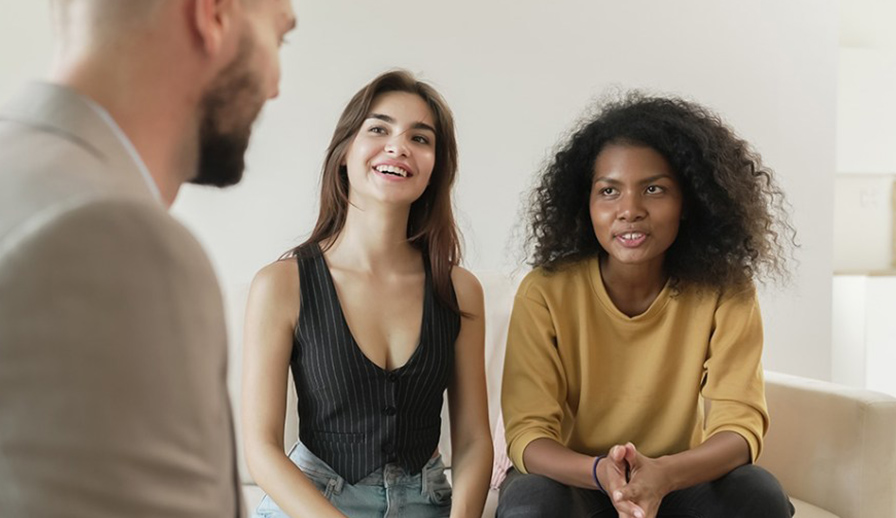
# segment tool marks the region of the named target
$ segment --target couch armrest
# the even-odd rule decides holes
[[[788,494],[846,518],[896,518],[896,398],[870,391],[773,372],[766,372],[766,389],[771,425],[759,463],[778,478]]]

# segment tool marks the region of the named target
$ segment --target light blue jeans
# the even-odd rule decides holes
[[[444,472],[445,468],[440,455],[429,460],[420,472],[411,475],[397,464],[388,464],[370,474],[352,486],[299,442],[290,450],[289,457],[339,511],[351,518],[434,518],[449,517],[452,491]],[[266,494],[254,513],[254,518],[288,518],[287,514]]]

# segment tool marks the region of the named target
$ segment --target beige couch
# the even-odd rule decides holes
[[[798,518],[896,518],[896,399],[880,394],[773,372],[766,372],[767,394],[772,423],[760,463],[777,476],[794,502]],[[499,409],[500,384],[507,327],[516,285],[515,281],[503,274],[481,274],[479,278],[485,290],[487,327],[486,356],[491,421],[494,428]],[[244,491],[250,512],[262,497],[262,491],[244,474]],[[287,446],[297,438],[294,395],[290,393],[289,414],[287,421]],[[446,463],[450,463],[450,445],[447,440],[447,413],[443,411],[443,433],[442,450]],[[497,500],[497,491],[492,490],[483,517],[493,517]]]

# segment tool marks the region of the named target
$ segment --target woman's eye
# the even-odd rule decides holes
[[[610,196],[616,193],[616,189],[612,187],[605,187],[600,190],[600,193],[605,196]]]
[[[385,128],[384,128],[380,126],[373,126],[368,129],[368,132],[378,134],[385,134],[386,132]]]
[[[428,145],[430,141],[427,137],[420,135],[413,137],[413,140],[421,144]]]
[[[664,192],[664,190],[661,186],[655,185],[651,185],[647,187],[646,192],[649,194],[658,194]]]

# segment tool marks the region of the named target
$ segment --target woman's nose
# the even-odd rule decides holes
[[[635,195],[625,195],[620,202],[618,217],[619,219],[625,221],[637,221],[644,218],[646,212],[639,196]]]
[[[407,156],[407,146],[404,140],[404,135],[395,135],[389,139],[385,146],[385,151],[390,154],[401,156]]]

